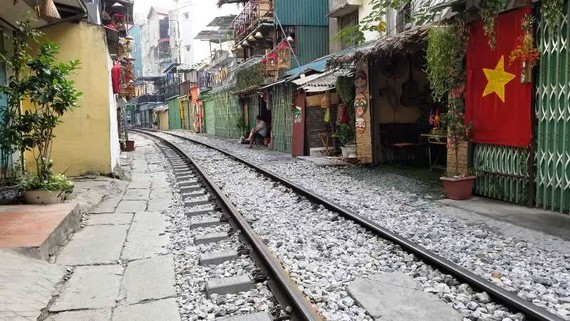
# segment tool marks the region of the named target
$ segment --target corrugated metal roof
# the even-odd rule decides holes
[[[336,81],[338,77],[345,76],[350,76],[354,75],[354,71],[347,69],[341,69],[339,70],[331,71],[320,74],[313,77],[307,81],[302,85],[302,89],[308,92],[321,92],[331,90],[336,87]],[[310,76],[305,78],[312,77]]]
[[[328,26],[328,0],[274,0],[274,13],[282,25],[291,26]]]
[[[295,84],[299,86],[302,86],[309,82],[322,76],[323,74],[321,73],[317,73],[319,74],[315,74],[303,77],[300,78],[292,81]]]
[[[304,64],[329,54],[329,28],[325,26],[298,26],[296,29],[296,34],[298,47],[297,50],[298,60],[300,64]]]

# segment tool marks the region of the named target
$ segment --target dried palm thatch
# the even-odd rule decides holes
[[[335,56],[330,59],[326,65],[330,68],[335,68],[345,66],[359,61],[363,59],[380,59],[391,58],[397,55],[405,55],[415,53],[425,48],[427,44],[427,36],[430,25],[422,25],[394,35],[385,36],[368,45],[344,55]]]

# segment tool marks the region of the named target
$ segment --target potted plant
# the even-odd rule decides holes
[[[354,144],[354,140],[355,136],[354,131],[349,125],[344,123],[338,124],[335,132],[332,136],[338,139],[341,146],[342,156],[345,158],[356,158],[356,145]]]
[[[465,124],[465,117],[463,113],[457,105],[453,105],[443,117],[443,124],[447,127],[448,147],[454,155],[454,169],[447,168],[447,175],[440,178],[443,184],[446,197],[455,200],[462,200],[471,198],[474,182],[477,177],[460,172],[459,163],[459,149],[469,142],[470,126]],[[452,98],[452,100],[458,100],[458,98]]]
[[[35,161],[35,172],[24,175],[23,181],[24,198],[29,202],[45,204],[61,201],[61,195],[69,192],[74,186],[64,175],[54,175],[52,171],[53,163],[50,157],[55,136],[54,131],[57,125],[61,123],[61,117],[76,108],[81,94],[75,87],[73,81],[68,78],[79,67],[79,61],[73,60],[67,63],[57,62],[55,58],[59,50],[59,46],[51,41],[39,45],[38,53],[26,62],[28,75],[21,81],[25,92],[24,98],[29,102],[20,118],[20,124],[23,135],[23,145],[32,155]]]
[[[454,160],[454,168],[448,168],[445,176],[440,178],[443,183],[445,193],[448,198],[458,200],[467,199],[471,197],[475,177],[460,171],[460,160],[459,153],[461,148],[465,148],[469,142],[470,126],[465,123],[464,108],[464,86],[465,80],[464,59],[467,41],[465,24],[459,19],[448,25],[436,25],[430,28],[428,35],[428,47],[426,53],[427,67],[426,71],[432,92],[432,96],[435,101],[447,103],[447,112],[441,118],[443,128],[447,128],[448,152]]]

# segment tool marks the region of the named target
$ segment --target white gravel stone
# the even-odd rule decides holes
[[[431,186],[413,179],[356,166],[337,168],[320,167],[268,150],[251,150],[230,142],[185,132],[177,132],[228,150],[311,190],[391,230],[510,291],[569,320],[562,298],[570,296],[570,255],[544,249],[527,242],[502,235],[483,226],[468,225],[438,212],[438,205],[433,201],[441,195],[434,194]],[[212,174],[226,174],[227,178],[222,184],[227,186],[225,192],[238,198],[247,197],[240,205],[245,211],[255,207],[255,203],[265,205],[268,199],[286,191],[279,188],[246,190],[248,180],[256,181],[257,186],[274,186],[274,182],[257,179],[257,175],[216,153],[178,139],[172,139],[187,145],[189,149],[199,153],[204,162],[215,160],[219,170],[211,169]],[[402,259],[392,259],[381,254],[376,258],[384,269],[409,271],[426,288],[436,289],[431,272],[426,273],[421,263],[415,263],[416,267]],[[348,260],[348,248],[338,247],[330,248],[326,245],[338,235],[329,231],[320,242],[312,241],[302,247],[313,246],[324,254]],[[286,207],[295,203],[282,200],[268,215],[278,215],[279,211],[295,217],[299,214],[314,215],[315,210],[333,222],[320,223],[325,225],[333,223],[334,214],[327,214],[321,209],[310,209],[297,213]],[[312,263],[306,260],[299,266],[297,259],[286,256],[281,260],[299,275],[303,275]],[[282,239],[283,244],[277,246],[274,241],[270,242],[278,253],[299,250],[299,246]],[[260,232],[264,232],[262,223],[271,224],[252,211],[251,218]],[[316,269],[320,277],[337,277],[331,272]],[[459,300],[457,286],[450,286],[450,293]],[[357,270],[369,268],[358,264],[359,258],[357,251],[355,266]],[[503,274],[498,280],[490,275],[497,270]],[[479,312],[491,320],[496,320],[492,313]],[[306,218],[299,223],[320,224]],[[339,274],[339,284],[343,282],[348,274]],[[520,316],[507,316],[497,320],[507,318],[520,321]],[[461,289],[461,293],[469,293],[471,289]],[[343,265],[350,267],[350,263],[346,260]],[[299,202],[310,208],[308,203]]]

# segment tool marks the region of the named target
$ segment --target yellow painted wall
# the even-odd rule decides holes
[[[159,129],[162,130],[169,130],[169,120],[168,111],[164,111],[166,112],[161,112],[157,113],[159,121]]]
[[[62,61],[68,61],[72,59],[79,59],[81,63],[80,69],[72,77],[77,88],[84,94],[79,103],[80,107],[63,116],[61,124],[55,129],[55,138],[51,157],[54,163],[54,173],[62,172],[68,169],[67,176],[77,176],[89,173],[109,174],[115,165],[111,163],[111,131],[110,106],[111,102],[108,53],[104,29],[99,26],[92,25],[83,23],[62,23],[42,29],[46,37],[60,45],[60,53],[57,58]],[[27,155],[28,167],[33,170],[33,158]]]

